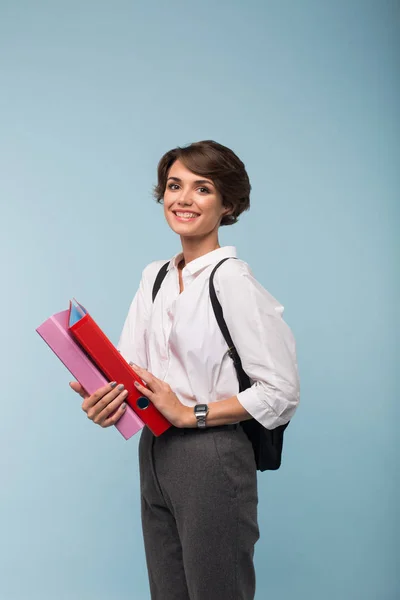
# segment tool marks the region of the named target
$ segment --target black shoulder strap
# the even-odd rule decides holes
[[[214,274],[221,264],[230,258],[237,258],[235,257],[228,257],[221,260],[214,268],[210,276],[209,283],[209,292],[211,301],[215,315],[217,321],[224,338],[228,346],[228,352],[230,357],[232,358],[239,382],[239,390],[240,392],[250,387],[251,385],[250,379],[243,369],[240,357],[235,347],[224,318],[222,308],[216,294],[213,281],[214,279]]]
[[[222,308],[216,294],[213,281],[215,272],[224,262],[230,258],[237,258],[235,257],[228,257],[221,260],[214,268],[210,276],[209,283],[209,292],[211,301],[216,319],[222,334],[228,346],[228,352],[230,357],[232,358],[239,382],[239,391],[249,388],[251,385],[250,379],[243,369],[240,357],[234,345],[224,318]],[[157,275],[153,286],[152,295],[152,301],[154,302],[156,296],[167,273],[167,269],[169,264],[169,261],[162,266]]]
[[[154,302],[156,296],[165,277],[166,276],[169,263],[169,261],[162,266],[157,275],[153,286],[152,295],[152,301]]]

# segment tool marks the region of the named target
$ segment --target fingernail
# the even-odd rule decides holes
[[[124,390],[124,384],[119,384],[117,388],[117,389],[121,391]]]
[[[116,381],[114,381],[110,383],[110,386],[113,388],[115,388],[116,384],[117,385]]]
[[[122,409],[124,410],[126,408],[127,404],[125,403],[124,402],[121,406]]]
[[[135,363],[131,362],[128,364],[133,367],[138,368],[138,367]]]
[[[140,383],[139,385],[139,382],[135,381],[134,384],[136,387],[139,387]]]

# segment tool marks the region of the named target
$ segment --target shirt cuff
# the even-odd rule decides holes
[[[247,412],[256,420],[267,429],[273,429],[288,422],[288,420],[278,416],[275,412],[260,396],[262,392],[257,382],[252,386],[236,395],[240,403]]]

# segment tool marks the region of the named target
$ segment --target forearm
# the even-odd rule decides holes
[[[234,396],[229,399],[210,403],[208,405],[209,410],[206,421],[207,427],[219,426],[220,425],[235,423],[253,418],[251,416],[238,401],[237,396]],[[197,421],[192,407],[187,407],[186,415],[184,420],[183,427],[197,427]]]

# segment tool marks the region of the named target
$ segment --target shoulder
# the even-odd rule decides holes
[[[229,296],[233,302],[239,303],[244,307],[250,307],[255,303],[263,306],[265,311],[282,316],[284,311],[284,307],[256,278],[248,263],[240,259],[226,260],[215,272],[214,281],[216,291],[220,298],[227,302]]]
[[[153,261],[145,266],[142,272],[142,278],[145,283],[153,283],[158,273],[161,268],[165,263],[169,262],[170,259],[166,259],[164,260],[159,260]]]
[[[159,271],[171,259],[167,259],[163,260],[159,260],[153,261],[145,266],[142,272],[141,285],[143,288],[146,297],[148,301],[152,303],[152,292],[155,281]]]
[[[248,276],[254,278],[254,276],[248,263],[243,260],[235,258],[230,258],[221,264],[217,269],[214,275],[214,280],[218,285],[221,281],[232,280],[236,280],[240,281],[244,277]]]

